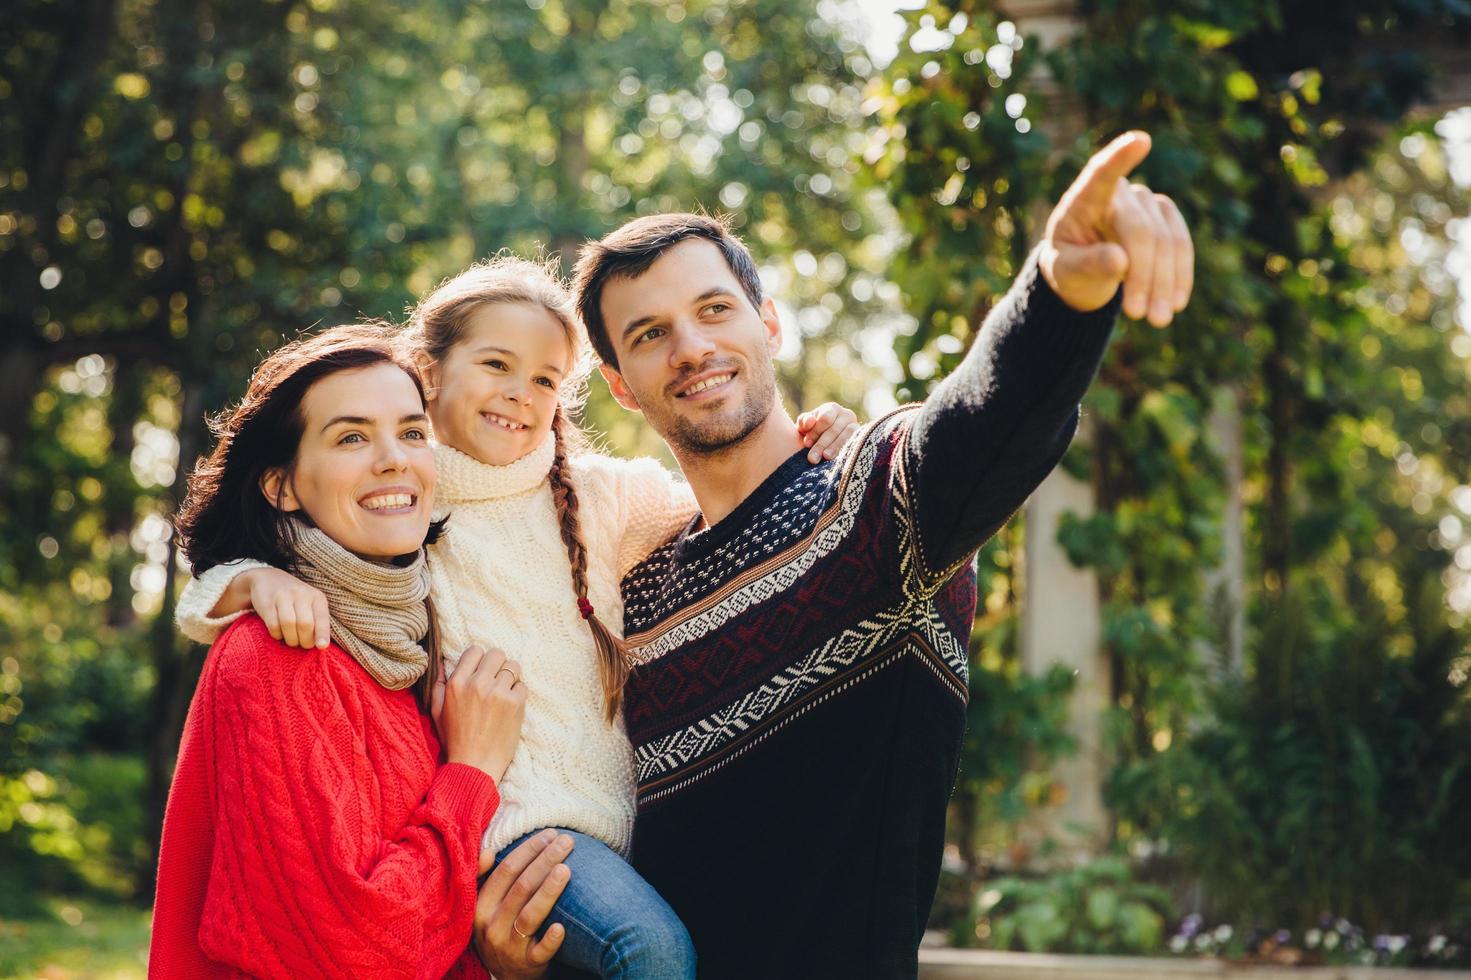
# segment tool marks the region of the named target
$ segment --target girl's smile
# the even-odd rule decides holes
[[[560,389],[571,367],[573,353],[562,323],[538,303],[498,302],[481,305],[467,316],[463,334],[440,361],[427,366],[429,409],[438,441],[491,465],[507,465],[527,455],[547,438],[555,417]]]

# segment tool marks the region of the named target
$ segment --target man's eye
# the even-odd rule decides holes
[[[421,429],[415,428],[406,431],[403,436],[406,438],[411,438],[417,440],[423,440],[427,439],[427,434]]]
[[[718,314],[723,313],[727,311],[731,308],[730,305],[722,302],[723,303],[714,303],[707,307],[707,313]]]
[[[635,341],[635,344],[640,344],[651,339],[655,339],[663,333],[662,328],[651,328],[638,336]]]

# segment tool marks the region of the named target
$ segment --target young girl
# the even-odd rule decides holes
[[[474,267],[442,284],[415,309],[407,335],[423,372],[437,446],[438,516],[450,515],[446,534],[427,550],[433,593],[446,652],[477,643],[509,651],[522,662],[528,694],[520,746],[499,787],[501,803],[486,832],[484,845],[502,855],[522,839],[548,827],[565,828],[574,840],[570,882],[549,918],[567,931],[557,960],[605,977],[684,978],[695,975],[695,956],[686,931],[668,905],[620,857],[629,846],[634,815],[633,760],[619,711],[628,664],[624,657],[619,583],[629,569],[690,520],[696,508],[688,488],[651,459],[628,461],[587,453],[569,415],[579,407],[592,362],[567,292],[547,267],[504,256]],[[324,598],[284,573],[255,561],[214,567],[188,586],[178,606],[179,626],[202,643],[251,606],[274,632],[294,646],[326,645],[329,618]],[[798,419],[813,459],[832,455],[857,428],[852,413],[828,404]]]

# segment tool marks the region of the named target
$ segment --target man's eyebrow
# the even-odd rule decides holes
[[[691,305],[698,304],[715,297],[723,295],[730,296],[735,295],[729,288],[718,286],[706,290],[691,301]],[[623,330],[621,336],[625,338],[634,331],[659,319],[658,315],[650,314],[631,321]]]
[[[326,422],[322,427],[322,432],[333,426],[340,424],[348,424],[366,426],[373,424],[373,420],[359,416],[336,416]],[[400,425],[416,422],[428,422],[428,416],[422,412],[404,415],[399,420]]]

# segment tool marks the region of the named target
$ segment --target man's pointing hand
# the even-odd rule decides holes
[[[1093,156],[1063,196],[1049,218],[1039,257],[1040,271],[1062,301],[1078,311],[1092,311],[1105,305],[1123,283],[1123,312],[1162,328],[1186,305],[1193,285],[1194,250],[1188,229],[1176,205],[1168,197],[1127,181],[1127,176],[1148,155],[1151,143],[1148,134],[1136,131],[1123,134]]]

